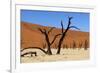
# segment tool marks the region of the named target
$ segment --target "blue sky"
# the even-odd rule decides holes
[[[72,25],[73,25],[81,29],[79,30],[82,31],[89,32],[89,25],[90,23],[89,22],[90,18],[89,20],[90,14],[89,13],[75,12],[62,12],[50,11],[46,11],[32,10],[21,10],[21,21],[32,23],[39,24],[45,26],[50,26],[54,27],[61,28],[61,24],[60,24],[62,19],[64,26],[65,29],[67,26],[68,20],[68,16],[69,16],[73,17],[72,22],[71,26]]]

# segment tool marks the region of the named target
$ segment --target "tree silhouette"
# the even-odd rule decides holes
[[[62,35],[60,34],[56,34],[51,42],[50,43],[49,35],[51,31],[52,33],[52,30],[56,27],[53,27],[49,30],[38,28],[38,29],[45,37],[45,38],[47,45],[47,53],[48,55],[52,55],[51,46],[59,35]]]
[[[69,29],[74,28],[80,30],[80,29],[75,26],[71,26],[71,19],[74,17],[68,17],[68,24],[66,29],[64,30],[63,26],[63,22],[61,20],[62,32],[61,37],[58,44],[58,49],[56,54],[60,54],[61,48],[61,46],[65,37],[66,36]]]
[[[41,28],[38,28],[38,29],[44,36],[46,41],[47,47],[47,50],[43,49],[44,47],[46,47],[46,45],[45,45],[44,44],[42,49],[41,47],[35,47],[37,46],[33,47],[27,47],[21,50],[21,52],[27,49],[32,49],[33,48],[41,50],[43,53],[50,55],[52,55],[51,47],[52,45],[55,41],[58,36],[61,36],[58,42],[57,49],[57,53],[55,54],[60,54],[61,48],[61,46],[65,37],[66,36],[69,29],[74,28],[79,30],[80,29],[74,26],[71,26],[71,19],[74,17],[68,17],[68,24],[66,28],[67,29],[64,29],[62,20],[61,23],[62,30],[61,28],[62,32],[57,34],[54,36],[52,41],[50,41],[49,35],[55,27],[51,27],[49,30]],[[87,44],[87,43],[86,42],[86,44]],[[87,45],[86,46],[87,48]],[[27,53],[26,52],[26,54],[27,54]],[[33,54],[33,53],[32,52],[32,54]]]

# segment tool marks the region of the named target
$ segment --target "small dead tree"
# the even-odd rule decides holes
[[[69,47],[71,50],[72,48],[72,44],[70,42]]]
[[[67,44],[63,44],[63,48],[68,49],[68,45]]]
[[[85,40],[84,45],[84,49],[87,50],[88,48],[88,42],[89,41]]]
[[[66,46],[67,45],[63,44],[63,48],[66,48]]]
[[[79,49],[83,48],[82,47],[82,42],[79,42]]]
[[[68,49],[68,45],[66,43],[65,48]]]
[[[66,29],[64,31],[63,22],[61,21],[62,30],[62,34],[58,44],[58,49],[56,54],[60,54],[61,48],[61,46],[65,37],[66,36],[69,29],[74,28],[79,30],[80,29],[74,26],[71,26],[71,19],[74,17],[68,17],[68,24]]]
[[[73,42],[72,47],[74,50],[76,48],[76,44],[74,40]]]

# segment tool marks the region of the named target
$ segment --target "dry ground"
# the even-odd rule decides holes
[[[21,63],[28,63],[41,62],[55,61],[65,61],[72,60],[70,61],[75,60],[85,60],[89,59],[89,50],[84,50],[83,48],[79,49],[68,49],[64,48],[66,49],[61,49],[61,54],[59,55],[54,54],[56,53],[57,49],[52,49],[53,55],[48,56],[50,55],[45,55],[42,51],[35,49],[28,49],[23,51],[22,53],[28,52],[31,51],[36,51],[38,56],[34,56],[32,57],[29,55],[24,56],[26,57],[21,57]]]

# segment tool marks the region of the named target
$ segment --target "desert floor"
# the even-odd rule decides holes
[[[41,62],[46,62],[59,61],[69,61],[82,60],[88,60],[89,58],[89,50],[84,50],[83,48],[79,49],[75,48],[77,49],[69,49],[71,48],[68,49],[64,48],[66,49],[61,49],[61,54],[60,55],[56,55],[56,53],[57,49],[52,49],[53,55],[46,55],[41,51],[37,49],[28,49],[23,51],[22,53],[28,52],[31,51],[36,51],[37,52],[37,56],[30,57],[32,56],[28,55],[27,55],[23,57],[21,57],[21,63],[28,63]]]

